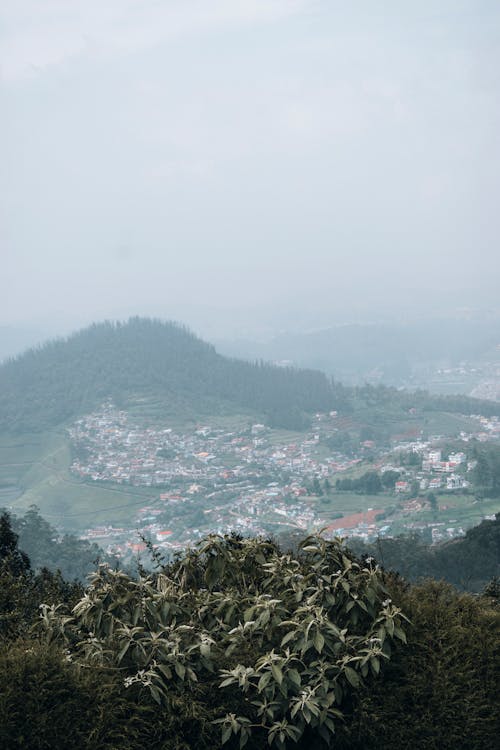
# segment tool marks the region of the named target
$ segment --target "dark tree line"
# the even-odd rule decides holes
[[[461,394],[449,395],[430,394],[428,391],[420,389],[413,391],[401,390],[391,386],[366,384],[362,386],[357,386],[352,389],[353,398],[364,403],[369,406],[390,407],[397,405],[407,411],[413,408],[416,412],[427,411],[446,412],[466,415],[475,414],[481,414],[485,416],[494,416],[500,414],[500,404],[496,402],[478,399]]]
[[[500,496],[500,446],[493,444],[476,443],[469,452],[469,456],[477,461],[477,463],[472,473],[472,479],[477,497],[485,497],[494,498]]]
[[[71,583],[65,580],[59,571],[51,571],[45,567],[35,570],[28,555],[18,546],[18,535],[15,531],[9,513],[3,512],[0,516],[0,640],[14,638],[28,633],[31,627],[38,618],[40,602],[44,601],[51,603],[60,601],[75,602],[83,593],[82,584],[75,582]]]
[[[87,576],[95,569],[95,565],[99,562],[106,562],[115,565],[117,560],[104,554],[103,550],[96,544],[80,539],[69,533],[59,535],[56,529],[41,516],[36,506],[32,506],[23,516],[9,515],[4,514],[3,518],[9,517],[9,524],[18,541],[18,545],[22,555],[29,557],[30,565],[35,572],[45,569],[54,572],[59,571],[65,579],[85,581]]]
[[[407,579],[414,581],[425,578],[443,579],[462,589],[479,592],[492,580],[500,577],[500,512],[494,520],[486,520],[467,531],[465,536],[432,546],[419,534],[404,535],[390,539],[381,538],[369,544],[354,540],[350,541],[350,546],[357,554],[372,556],[388,570],[396,571]]]
[[[400,476],[398,472],[388,471],[380,475],[375,471],[368,471],[359,477],[350,479],[351,478],[339,479],[336,480],[335,486],[338,491],[345,491],[354,492],[362,494],[377,494],[384,490],[389,490],[394,488],[394,484]]]

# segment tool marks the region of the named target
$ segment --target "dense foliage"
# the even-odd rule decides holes
[[[481,498],[484,497],[500,497],[500,446],[493,444],[475,443],[469,453],[470,458],[475,459],[477,463],[472,473],[472,478],[477,496]]]
[[[340,491],[346,491],[372,494],[376,494],[382,491],[384,487],[383,480],[388,481],[382,474],[382,479],[376,471],[369,471],[357,478],[337,479],[335,485],[336,489]],[[389,476],[388,478],[392,483],[392,487],[394,484],[393,476],[397,472],[388,472]]]
[[[47,569],[53,572],[59,570],[64,579],[69,580],[77,579],[83,582],[94,569],[97,563],[106,561],[113,565],[115,561],[109,556],[105,555],[103,551],[97,544],[82,540],[71,534],[66,533],[62,535],[41,516],[36,506],[32,506],[23,516],[9,515],[13,531],[18,535],[18,546],[29,557],[33,570]]]
[[[397,578],[387,582],[392,595],[412,621],[407,630],[408,645],[388,663],[382,679],[375,682],[363,690],[350,718],[348,735],[337,746],[339,750],[400,750],[406,748],[425,750],[493,750],[497,745],[500,728],[500,612],[497,599],[457,593],[451,585],[430,580],[411,588]]]
[[[12,638],[26,633],[38,616],[41,602],[57,602],[62,599],[68,602],[74,602],[82,594],[83,588],[79,583],[67,583],[59,572],[53,572],[43,567],[37,572],[33,571],[29,557],[18,547],[18,536],[13,529],[9,515],[5,512],[0,515],[0,638]]]
[[[314,537],[304,541],[298,554],[283,554],[273,541],[210,537],[165,568],[157,558],[157,572],[133,578],[101,565],[85,592],[49,575],[50,585],[35,585],[28,558],[20,552],[7,515],[0,519],[0,580],[2,624],[10,623],[0,631],[0,746],[14,750],[81,748],[85,750],[181,750],[247,746],[256,750],[270,745],[313,750],[325,747],[330,738],[337,750],[399,750],[404,747],[432,750],[491,750],[498,736],[500,617],[497,585],[489,586],[489,596],[459,595],[450,585],[429,582],[412,588],[398,577],[381,573],[372,561],[360,563],[343,546]],[[43,601],[41,621],[36,612]]]
[[[296,555],[284,554],[271,541],[212,536],[157,574],[133,580],[124,573],[100,567],[81,602],[76,605],[70,618],[46,607],[44,616],[48,633],[64,640],[74,658],[85,664],[96,664],[121,671],[129,688],[149,691],[156,702],[172,707],[178,699],[198,700],[206,707],[219,692],[218,702],[233,708],[215,719],[221,726],[223,744],[234,735],[242,748],[250,738],[257,747],[265,742],[280,749],[303,738],[322,737],[328,744],[342,715],[343,705],[367,678],[378,675],[391,654],[394,640],[405,641],[404,616],[388,597],[377,568],[369,562],[362,566],[336,541],[330,543],[317,536],[305,539]]]

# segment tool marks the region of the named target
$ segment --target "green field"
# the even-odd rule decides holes
[[[0,506],[22,515],[31,505],[36,505],[47,520],[68,529],[75,530],[103,524],[132,525],[138,507],[159,502],[159,488],[133,487],[125,485],[97,483],[90,480],[82,480],[70,473],[71,457],[71,446],[65,429],[61,427],[57,430],[0,438]],[[232,431],[244,429],[257,421],[256,417],[246,413],[207,415],[202,416],[195,422],[180,416],[168,415],[165,408],[163,425],[180,432],[200,424]],[[147,399],[130,410],[131,421],[151,423],[149,416],[159,405]],[[278,443],[289,442],[300,437],[300,433],[278,430],[273,432],[272,439]]]
[[[421,435],[432,435],[457,436],[462,430],[469,431],[476,426],[473,420],[459,414],[442,411],[424,410],[415,414],[403,413],[399,404],[386,403],[383,405],[369,406],[365,404],[359,405],[355,404],[352,420],[353,426],[364,426],[386,435],[398,436],[402,439],[413,439]]]
[[[79,480],[70,474],[71,452],[69,441],[63,430],[38,434],[31,434],[13,439],[3,438],[0,442],[0,504],[21,515],[31,505],[37,505],[48,521],[70,528],[79,528],[106,523],[130,522],[135,507],[139,507],[158,497],[158,490],[114,486],[106,486]]]
[[[477,423],[467,418],[460,415],[444,412],[426,412],[424,419],[424,430],[430,435],[437,434],[447,436],[456,436],[462,431],[471,431],[477,428]]]

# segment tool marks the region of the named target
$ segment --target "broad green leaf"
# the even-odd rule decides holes
[[[325,643],[325,639],[320,631],[316,631],[313,641],[315,647],[319,654],[320,653],[321,653],[323,649]]]
[[[121,664],[120,663],[124,657],[128,650],[130,646],[130,641],[127,641],[120,651],[117,657],[117,664]]]
[[[291,631],[285,635],[282,639],[281,644],[282,647],[287,643],[291,641],[295,636],[296,635],[295,631]]]
[[[179,662],[175,662],[175,671],[178,676],[183,681],[185,676],[186,670],[184,666],[184,665]]]
[[[269,683],[271,679],[271,675],[269,672],[265,672],[260,678],[257,687],[258,692],[260,693]]]
[[[305,704],[310,711],[315,717],[319,716],[320,712],[319,708],[315,700],[311,699],[307,700]]]
[[[278,665],[273,663],[271,666],[271,672],[276,682],[277,682],[280,686],[283,680],[283,674],[281,669]]]
[[[360,678],[358,674],[355,670],[348,666],[343,668],[345,675],[349,683],[355,688],[359,687],[360,683]]]
[[[172,677],[172,672],[169,666],[164,665],[160,664],[159,666],[158,664],[158,668],[161,672],[167,679],[171,679]]]
[[[407,642],[406,634],[405,633],[400,627],[396,626],[394,628],[394,635],[399,638],[402,642],[406,644]]]
[[[290,668],[286,673],[286,675],[291,682],[300,687],[301,683],[301,678],[299,672],[294,668]]]
[[[161,696],[159,691],[158,688],[153,685],[150,686],[150,691],[153,698],[160,706],[161,704]]]

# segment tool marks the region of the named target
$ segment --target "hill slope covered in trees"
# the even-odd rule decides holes
[[[146,396],[154,396],[170,402],[181,411],[187,404],[192,411],[217,413],[219,409],[247,410],[261,415],[277,426],[296,428],[304,427],[304,414],[335,407],[339,400],[335,388],[325,375],[316,371],[279,368],[268,364],[254,364],[224,357],[213,348],[179,325],[147,319],[134,318],[123,324],[107,322],[94,325],[65,339],[52,341],[5,363],[0,369],[0,430],[19,433],[50,428],[95,407],[105,398],[113,398],[118,404]]]
[[[434,412],[500,414],[500,404],[472,399],[465,396],[449,397],[432,396],[422,391],[414,393],[400,392],[393,388],[367,386],[347,389],[319,371],[277,367],[267,363],[253,363],[221,356],[214,348],[178,324],[134,317],[125,323],[107,322],[93,325],[64,339],[51,341],[3,364],[0,368],[0,431],[11,434],[38,432],[52,428],[91,410],[108,398],[122,405],[150,399],[180,415],[190,414],[195,420],[204,414],[249,413],[273,426],[294,429],[306,428],[311,413],[336,409],[348,413],[374,414],[378,422],[386,420],[388,408],[406,412],[413,407]]]

